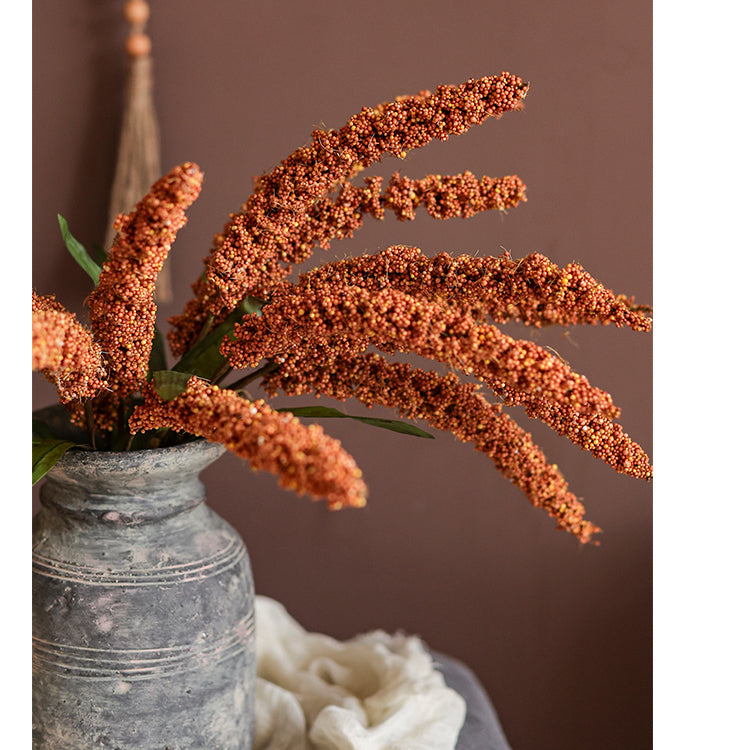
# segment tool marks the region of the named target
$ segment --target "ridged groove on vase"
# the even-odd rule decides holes
[[[163,750],[167,747],[197,750],[250,750],[253,730],[255,638],[252,573],[242,537],[204,503],[206,491],[197,475],[223,452],[223,447],[197,441],[177,447],[127,453],[68,451],[47,476],[41,492],[42,508],[34,519],[33,558],[32,740],[35,750]]]
[[[85,505],[79,509],[66,503],[66,497],[62,491],[57,491],[58,500],[50,499],[44,487],[40,493],[40,501],[41,505],[52,510],[60,516],[91,524],[132,525],[152,523],[170,518],[200,505],[205,501],[205,494],[202,483],[196,481],[191,483],[185,483],[180,487],[188,491],[170,495],[166,493],[155,494],[149,497],[151,504],[147,510],[138,512],[126,512],[122,510],[125,504],[133,500],[133,496],[119,496],[112,494],[103,495],[91,493],[85,496]],[[82,494],[79,489],[78,493],[69,493],[79,502]],[[190,498],[187,502],[184,497],[188,492]],[[154,512],[154,507],[159,507],[158,513]]]
[[[66,677],[109,680],[113,678],[121,678],[130,680],[160,678],[189,671],[201,667],[210,662],[216,664],[226,659],[239,655],[242,651],[253,647],[255,636],[255,622],[252,609],[232,630],[221,637],[207,642],[163,648],[147,649],[97,649],[50,642],[34,637],[33,642],[32,659],[35,669],[56,673]]]
[[[237,564],[245,556],[245,546],[241,539],[233,539],[226,547],[213,555],[190,563],[151,568],[114,570],[101,571],[93,567],[51,559],[35,553],[32,556],[32,571],[45,577],[74,582],[91,583],[98,585],[125,586],[159,586],[174,583],[182,583],[218,575]]]

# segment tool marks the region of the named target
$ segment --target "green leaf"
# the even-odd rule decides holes
[[[177,372],[173,370],[161,370],[152,372],[152,383],[158,395],[164,400],[172,400],[178,397],[184,392],[188,382],[192,375],[189,373]]]
[[[63,239],[69,252],[80,266],[84,269],[94,282],[96,286],[98,283],[101,267],[91,258],[83,245],[76,239],[72,235],[69,229],[67,221],[58,213],[58,220]]]
[[[32,436],[35,438],[42,439],[55,438],[54,434],[48,425],[43,421],[39,419],[32,419]]]
[[[92,253],[94,261],[101,267],[106,261],[108,257],[108,253],[102,246],[98,244],[94,244],[92,247]]]
[[[149,361],[149,370],[156,371],[167,370],[166,354],[163,336],[155,325]]]
[[[193,374],[209,380],[226,364],[227,358],[222,355],[219,350],[224,337],[234,338],[233,331],[234,325],[242,319],[246,314],[259,314],[264,302],[248,295],[224,321],[188,351],[173,368],[176,371]]]
[[[41,479],[59,460],[64,453],[69,449],[76,446],[76,443],[64,440],[53,438],[46,438],[42,439],[34,438],[32,441],[32,485]]]
[[[396,420],[356,416],[343,413],[334,408],[319,406],[310,406],[306,407],[279,408],[278,411],[289,412],[298,417],[329,418],[349,418],[373,426],[404,434],[425,438],[434,439],[433,435],[411,424]]]

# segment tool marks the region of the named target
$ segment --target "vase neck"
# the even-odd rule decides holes
[[[176,447],[132,452],[103,452],[75,450],[68,451],[48,474],[40,493],[41,503],[52,512],[86,521],[122,524],[136,524],[152,522],[182,512],[202,503],[205,498],[205,489],[198,474],[223,453],[224,447],[204,441],[197,441]]]

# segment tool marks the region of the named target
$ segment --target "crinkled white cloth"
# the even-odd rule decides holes
[[[435,669],[431,657],[417,637],[374,631],[343,642],[322,634],[307,632],[291,617],[282,605],[270,598],[258,596],[256,600],[257,662],[255,750],[453,750],[465,717],[466,705],[462,696],[446,686],[442,674]]]

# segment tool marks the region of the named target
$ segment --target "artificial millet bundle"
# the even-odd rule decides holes
[[[412,405],[403,395],[404,386],[398,379],[410,380],[412,372],[423,372],[404,363],[389,363],[377,354],[345,353],[346,346],[336,339],[326,342],[309,342],[280,357],[264,376],[263,385],[271,397],[281,390],[292,396],[313,391],[342,400],[354,397],[369,406],[375,403],[396,408],[403,417],[429,420],[432,425],[435,408],[427,409],[416,406],[423,403],[423,397],[411,389],[407,392],[415,397]],[[619,472],[636,478],[650,480],[654,474],[647,455],[611,418],[600,413],[584,414],[567,404],[559,404],[541,396],[531,395],[511,388],[505,384],[491,379],[487,383],[491,390],[501,392],[505,406],[523,406],[528,416],[542,421],[563,436]],[[459,398],[453,402],[446,396],[439,410],[460,414]],[[479,386],[465,384],[461,387],[473,393]],[[435,425],[454,432],[453,428]]]
[[[60,402],[65,404],[95,397],[107,387],[107,383],[101,348],[94,340],[91,332],[80,324],[73,313],[68,311],[52,296],[42,296],[32,291],[32,370],[40,370],[46,378],[56,385]]]
[[[431,175],[420,180],[414,180],[395,174],[382,192],[382,177],[365,178],[365,187],[356,187],[349,182],[344,182],[335,198],[324,198],[316,202],[306,214],[298,216],[292,226],[286,228],[284,239],[288,246],[306,252],[317,246],[326,249],[330,247],[331,240],[351,237],[362,224],[366,214],[382,220],[387,209],[393,211],[399,220],[414,220],[415,209],[422,205],[433,218],[444,219],[458,217],[467,218],[479,212],[492,210],[505,211],[526,200],[524,183],[516,176],[493,178],[485,176],[479,179],[467,172],[461,175],[451,176]]]
[[[636,478],[650,480],[653,476],[653,470],[647,455],[639,445],[630,439],[621,426],[602,414],[583,414],[568,404],[556,403],[543,396],[524,393],[502,384],[503,404],[510,406],[521,405],[530,418],[542,421],[564,437],[609,465],[619,473],[627,474]]]
[[[156,318],[156,304],[153,298],[157,276],[163,265],[177,232],[187,221],[185,209],[193,203],[200,191],[203,175],[195,164],[187,162],[175,168],[155,183],[131,213],[119,215],[115,223],[118,233],[107,259],[102,268],[97,288],[87,298],[94,335],[105,351],[111,388],[116,395],[123,396],[138,390],[146,381]]]
[[[305,213],[296,214],[292,223],[285,226],[283,232],[273,233],[280,253],[294,249],[303,254],[309,254],[317,246],[328,250],[332,240],[339,240],[353,236],[368,214],[382,221],[388,208],[402,221],[415,219],[415,209],[422,205],[433,218],[469,217],[480,211],[498,210],[505,211],[526,200],[525,184],[516,175],[497,178],[484,176],[479,180],[468,171],[461,175],[451,176],[431,175],[420,180],[414,180],[396,175],[392,177],[385,191],[381,193],[383,180],[380,176],[365,178],[365,187],[356,187],[349,182],[343,182],[335,199],[321,198]],[[188,303],[183,314],[169,320],[178,327],[167,334],[174,354],[183,354],[206,319],[208,313],[197,298]],[[255,288],[247,276],[246,282],[256,295],[265,296],[272,293],[285,283],[279,279]],[[236,236],[246,236],[252,221],[248,214],[236,217],[231,232]],[[193,285],[193,290],[199,298],[209,283],[203,277]],[[268,275],[268,266],[263,265],[246,271],[257,276]],[[266,219],[261,216],[260,225]]]
[[[351,456],[341,446],[340,442],[326,435],[319,425],[305,426],[290,414],[277,412],[261,400],[249,401],[234,391],[222,389],[192,376],[184,393],[172,401],[162,401],[150,386],[145,389],[146,402],[136,408],[130,420],[130,430],[134,432],[165,428],[177,431],[185,431],[223,445],[248,462],[253,469],[267,471],[277,475],[280,486],[321,499],[326,499],[329,508],[360,507],[365,504],[366,488],[361,478],[361,472]]]
[[[577,264],[569,264],[561,268],[540,253],[534,253],[515,262],[507,253],[499,257],[453,256],[443,252],[431,257],[424,256],[419,248],[397,245],[373,255],[366,254],[323,265],[303,275],[296,288],[351,285],[375,291],[388,287],[410,294],[438,299],[481,320],[490,318],[499,323],[516,320],[532,326],[611,323],[619,327],[627,326],[636,331],[649,331],[652,323],[642,308],[634,307],[630,301],[604,287]]]
[[[529,84],[509,72],[467,81],[457,86],[439,86],[434,93],[423,92],[415,96],[402,97],[373,109],[365,107],[337,131],[313,131],[310,144],[296,150],[276,168],[256,181],[255,190],[237,214],[233,214],[221,234],[216,235],[211,254],[204,259],[206,271],[193,285],[194,299],[188,303],[183,314],[170,319],[173,327],[168,336],[173,353],[181,354],[189,347],[210,316],[221,320],[247,295],[264,298],[288,275],[290,268],[284,264],[301,263],[309,257],[311,249],[308,245],[298,246],[289,237],[311,209],[339,184],[387,154],[404,157],[408,151],[465,131],[491,117],[499,118],[504,112],[522,109]]]
[[[583,518],[586,509],[569,489],[556,466],[550,464],[528,434],[497,405],[488,403],[473,384],[463,383],[452,373],[444,376],[400,362],[389,362],[377,354],[345,355],[326,347],[311,344],[290,352],[263,380],[264,387],[271,397],[280,389],[291,396],[312,392],[342,400],[353,397],[367,406],[378,405],[396,409],[402,417],[423,420],[436,428],[450,432],[463,442],[472,442],[477,450],[488,456],[501,474],[522,490],[534,506],[542,508],[557,521],[558,528],[572,533],[583,543],[589,542],[600,529]]]
[[[262,375],[267,392],[323,393],[342,399],[354,396],[366,405],[381,404],[455,434],[491,458],[500,472],[584,543],[599,530],[583,518],[584,508],[530,438],[496,403],[488,403],[476,386],[366,353],[372,344],[385,353],[414,352],[482,381],[506,405],[516,405],[620,471],[646,480],[653,475],[646,455],[612,420],[620,414],[608,393],[592,386],[558,357],[530,341],[514,341],[491,324],[515,320],[531,326],[607,323],[650,331],[649,309],[607,289],[574,263],[560,268],[538,252],[514,262],[511,257],[423,256],[418,248],[394,246],[383,252],[329,264],[303,275],[293,286],[287,278],[294,264],[306,260],[315,248],[352,235],[368,215],[381,220],[390,209],[400,221],[413,219],[419,207],[435,218],[468,217],[480,211],[507,210],[526,200],[524,185],[517,176],[476,178],[473,174],[431,175],[417,181],[395,173],[385,187],[381,177],[367,177],[359,188],[348,180],[387,153],[400,157],[434,139],[443,140],[489,118],[521,107],[528,85],[515,76],[504,74],[450,86],[363,110],[338,131],[313,131],[311,142],[256,181],[254,193],[214,239],[213,249],[182,315],[171,319],[170,345],[178,357],[220,324],[249,295],[258,298],[235,311],[262,308],[259,315],[246,316],[220,346],[229,362],[222,366],[212,348],[219,342],[215,336],[205,339],[210,355],[196,365],[202,354],[175,368],[220,382],[231,367],[243,369],[268,359],[260,371],[240,378],[231,389]],[[364,504],[365,486],[351,456],[317,426],[306,428],[293,418],[193,376],[182,395],[165,403],[147,382],[155,316],[154,283],[189,206],[198,195],[202,174],[188,162],[158,181],[130,215],[117,217],[118,239],[89,300],[94,324],[92,344],[108,374],[98,390],[80,391],[67,405],[78,424],[107,431],[126,425],[132,397],[146,396],[130,420],[131,429],[188,432],[225,445],[257,468],[277,473],[282,486],[328,499],[330,508]],[[64,360],[64,340],[39,329],[33,366],[59,366]],[[35,326],[44,314],[66,314],[60,304],[34,299]],[[77,338],[73,369],[90,372],[89,353]],[[81,373],[52,374],[67,397]],[[102,368],[84,376],[87,387],[105,374]]]
[[[521,79],[508,73],[485,77],[456,86],[439,86],[434,95],[424,91],[416,96],[400,97],[394,102],[383,104],[375,109],[364,108],[341,129],[327,132],[318,130],[313,132],[310,145],[300,148],[271,172],[258,180],[255,192],[242,209],[250,207],[257,196],[263,196],[279,209],[289,211],[292,219],[294,214],[307,210],[324,197],[341,181],[348,179],[359,170],[367,167],[387,153],[401,157],[411,150],[425,145],[434,139],[445,140],[449,135],[462,133],[491,116],[500,117],[505,111],[521,109],[528,87]],[[299,263],[308,257],[305,252],[280,258],[285,261]],[[279,224],[284,216],[279,216],[274,223]]]
[[[574,404],[576,409],[585,413],[601,413],[614,417],[619,413],[609,394],[589,384],[588,380],[546,349],[529,341],[517,341],[490,324],[478,323],[470,316],[441,304],[388,287],[376,292],[358,287],[334,283],[327,279],[317,284],[308,284],[303,280],[298,287],[289,288],[266,305],[261,316],[248,316],[235,326],[233,341],[225,340],[221,350],[234,368],[253,367],[263,358],[272,358],[285,354],[306,341],[335,338],[351,352],[363,351],[371,344],[386,352],[411,352],[440,362],[481,379],[504,382],[521,391],[533,392],[542,391],[553,401]]]
[[[421,179],[409,179],[398,174],[393,175],[380,201],[382,207],[392,210],[399,220],[411,220],[415,218],[415,209],[422,205],[431,217],[440,219],[457,218],[468,218],[480,212],[495,210],[504,211],[526,200],[526,186],[516,175],[499,178],[484,176],[478,180],[471,172],[467,171],[462,174],[453,176],[431,175]]]

